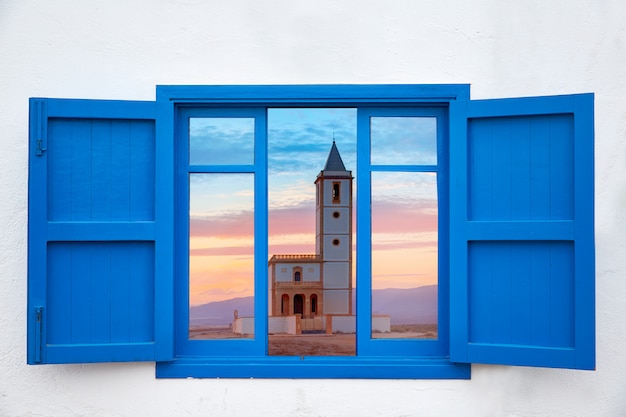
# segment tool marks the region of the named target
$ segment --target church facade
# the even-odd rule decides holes
[[[275,317],[299,315],[303,319],[310,319],[320,317],[353,316],[352,295],[352,222],[353,180],[352,173],[346,169],[334,140],[326,164],[315,180],[316,192],[316,254],[274,254],[269,261],[269,315]]]

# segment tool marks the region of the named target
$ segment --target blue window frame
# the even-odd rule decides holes
[[[446,357],[449,351],[448,304],[448,287],[449,283],[448,264],[448,206],[447,125],[448,121],[446,108],[430,105],[428,107],[359,108],[357,126],[358,141],[357,158],[358,170],[357,187],[360,191],[357,196],[357,269],[359,277],[372,277],[372,246],[373,201],[375,192],[373,185],[373,176],[379,173],[413,173],[432,174],[436,176],[438,219],[438,280],[438,322],[436,339],[372,339],[372,321],[368,319],[372,313],[372,279],[359,279],[357,287],[357,351],[364,356],[409,357],[419,351],[419,356]],[[376,157],[376,149],[373,143],[373,120],[381,118],[428,118],[436,120],[437,139],[435,157],[432,161],[413,162],[409,164],[405,161],[391,163]]]
[[[593,95],[470,101],[468,85],[432,85],[346,86],[158,86],[156,102],[45,99],[30,99],[28,353],[30,364],[123,361],[157,361],[157,377],[469,378],[471,362],[593,369],[595,360],[593,205]],[[255,320],[254,338],[236,341],[188,340],[188,298],[189,175],[248,174],[254,177],[255,318],[267,315],[267,286],[267,107],[357,107],[357,162],[359,170],[357,204],[357,355],[352,357],[272,357],[267,355],[267,320]],[[393,341],[370,339],[370,235],[371,175],[380,172],[422,172],[436,175],[439,210],[439,333],[436,340]],[[437,118],[437,162],[382,164],[370,158],[369,120],[373,117],[401,117],[427,114]],[[191,160],[184,142],[189,117],[243,117],[255,119],[254,160],[240,163]]]
[[[254,294],[267,294],[264,280],[255,278],[267,275],[267,174],[267,163],[265,139],[266,125],[265,109],[260,108],[232,109],[223,109],[192,107],[183,107],[177,110],[176,153],[176,228],[176,277],[174,285],[176,289],[176,313],[175,334],[176,354],[184,357],[206,355],[208,351],[213,355],[221,357],[244,356],[262,356],[267,349],[265,341],[259,337],[237,340],[190,340],[188,335],[189,323],[189,240],[190,232],[189,227],[190,175],[201,176],[221,175],[222,180],[228,183],[230,175],[250,176],[254,192],[254,283]],[[247,120],[253,121],[254,137],[254,146],[246,160],[246,164],[217,161],[201,164],[192,157],[192,148],[189,143],[190,119]],[[255,320],[254,334],[259,335],[267,333],[267,322],[263,320]],[[267,310],[266,297],[256,297],[254,307],[257,312]],[[240,150],[236,158],[240,156]]]

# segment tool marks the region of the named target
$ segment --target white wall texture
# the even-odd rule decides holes
[[[285,333],[295,335],[297,326],[296,325],[296,317],[294,314],[293,316],[277,317],[268,317],[268,334],[276,334]]]
[[[149,0],[71,1],[0,0],[0,280],[0,416],[453,416],[626,416],[626,158],[626,3],[622,0],[538,0],[516,1],[486,0],[343,0],[294,1],[214,0]],[[472,99],[588,92],[596,92],[597,371],[593,372],[498,366],[472,366],[472,380],[156,380],[154,363],[41,366],[26,366],[25,350],[27,193],[27,138],[28,96],[130,99],[155,99],[155,84],[247,84],[251,83],[472,83]]]

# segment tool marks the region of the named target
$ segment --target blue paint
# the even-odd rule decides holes
[[[595,368],[593,190],[593,94],[581,95],[452,103],[451,168],[452,188],[451,197],[451,359],[455,361],[591,369]]]
[[[159,278],[155,268],[155,258],[164,255],[155,246],[155,236],[158,226],[155,221],[155,102],[123,102],[88,100],[31,99],[31,151],[29,193],[29,211],[28,362],[50,363],[155,360],[155,308],[154,287]],[[39,156],[36,145],[39,140],[46,144],[47,152]],[[37,322],[33,305],[40,307],[41,318]]]
[[[470,362],[594,369],[595,363],[593,183],[593,94],[519,99],[469,101],[469,85],[314,85],[305,86],[158,86],[156,102],[44,99],[30,99],[28,346],[28,363],[63,363],[156,360],[158,377],[469,378]],[[358,198],[357,203],[357,357],[267,357],[267,319],[267,274],[267,106],[357,107]],[[439,275],[439,339],[424,341],[371,340],[370,306],[369,203],[370,176],[365,173],[379,171],[438,172],[440,256]],[[187,244],[187,178],[190,172],[251,173],[255,180],[255,339],[240,341],[188,341]],[[186,158],[184,117],[209,114],[250,115],[255,118],[255,159],[252,165],[190,166]],[[429,115],[437,117],[438,165],[372,165],[369,161],[369,117],[373,115]]]

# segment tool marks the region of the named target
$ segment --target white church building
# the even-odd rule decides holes
[[[316,254],[274,254],[268,262],[270,332],[278,317],[291,317],[296,316],[305,323],[317,323],[317,331],[321,325],[327,331],[355,332],[355,318],[353,314],[352,295],[352,221],[353,181],[352,172],[346,169],[334,140],[326,164],[315,180],[316,190]]]

